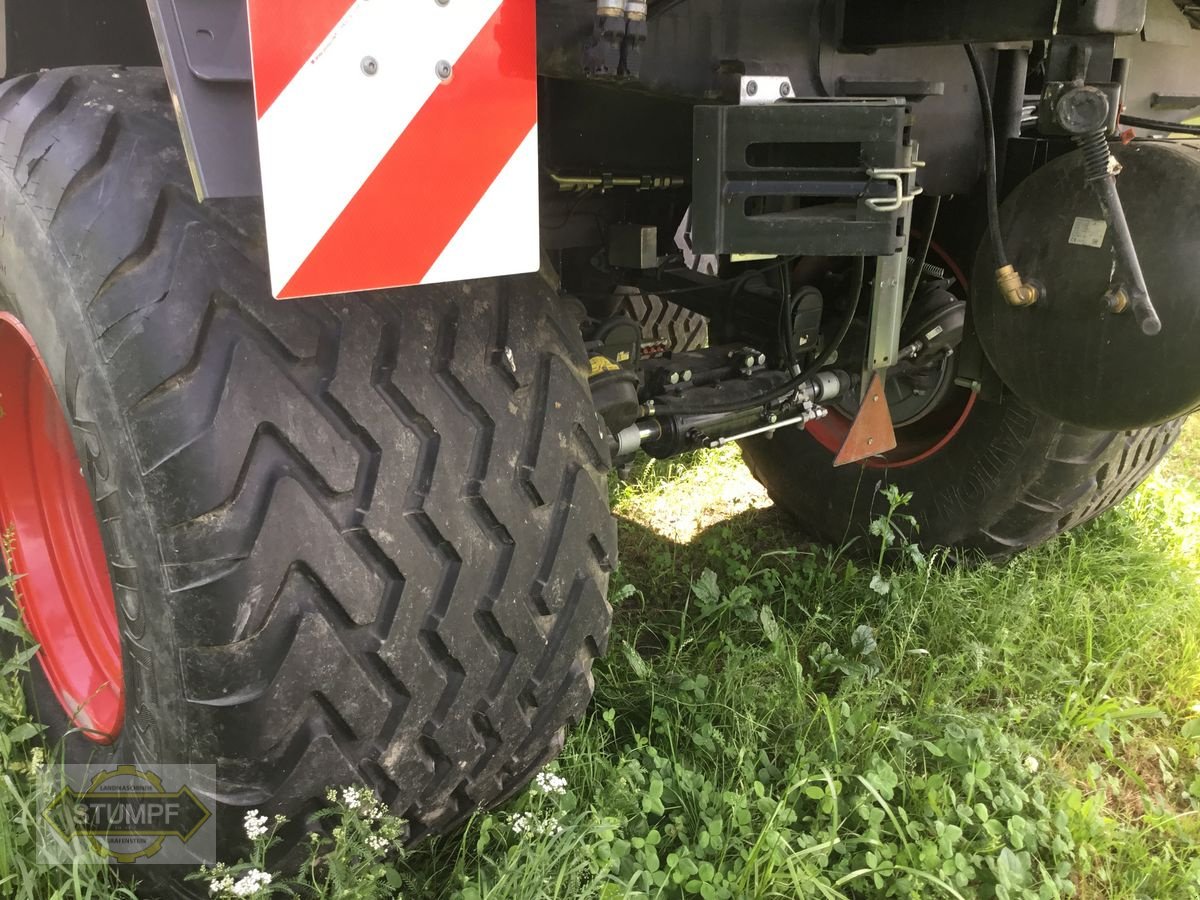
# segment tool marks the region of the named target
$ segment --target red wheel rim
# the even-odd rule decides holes
[[[888,454],[866,460],[861,464],[868,469],[896,469],[908,467],[929,459],[941,452],[958,434],[969,418],[975,406],[978,395],[973,391],[958,391],[965,396],[958,414],[942,420],[946,426],[943,430],[921,440],[905,441],[898,428],[899,447]],[[840,451],[849,432],[852,422],[838,411],[832,409],[827,417],[813,421],[805,428],[809,435],[826,449],[835,454]],[[931,241],[930,249],[946,266],[965,291],[970,287],[959,266],[937,243]]]
[[[124,713],[124,683],[115,603],[96,514],[67,422],[45,365],[28,331],[11,315],[0,312],[0,529],[12,532],[11,566],[21,577],[15,589],[25,622],[40,648],[37,656],[52,690],[74,724],[95,742],[110,743],[121,730]]]
[[[906,447],[902,444],[891,454],[864,460],[862,466],[873,469],[896,469],[914,465],[931,458],[945,448],[959,432],[970,416],[977,399],[977,393],[969,392],[961,411],[951,426],[932,443],[916,447]],[[831,411],[828,417],[810,423],[806,430],[815,440],[832,453],[837,454],[843,445],[851,427],[851,421],[837,411]]]

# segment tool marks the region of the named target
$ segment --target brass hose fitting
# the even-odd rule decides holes
[[[998,269],[996,273],[996,280],[1003,297],[1009,305],[1016,307],[1026,307],[1037,303],[1041,296],[1041,292],[1038,286],[1032,282],[1026,282],[1013,266],[1009,264]]]

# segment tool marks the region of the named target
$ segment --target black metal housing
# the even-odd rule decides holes
[[[0,0],[0,25],[3,29],[0,44],[0,76],[6,77],[47,68],[95,64],[158,65],[159,58],[144,0]]]
[[[651,14],[637,78],[622,78],[615,84],[626,98],[655,96],[703,103],[726,97],[740,73],[790,75],[798,96],[907,96],[919,113],[914,139],[926,144],[925,188],[934,193],[967,192],[977,179],[981,156],[975,131],[954,126],[972,112],[968,72],[947,48],[899,49],[869,55],[837,52],[835,3],[820,0],[690,0]],[[10,73],[59,65],[105,63],[151,66],[159,62],[145,9],[149,5],[161,55],[176,101],[197,188],[207,198],[260,193],[244,0],[4,0],[9,10],[6,30]],[[593,33],[595,5],[577,0],[537,0],[539,68],[544,76],[582,81],[586,78],[584,46]],[[637,150],[649,119],[632,109],[614,116],[592,118],[585,141],[605,132],[625,138],[625,153],[591,161],[604,166]]]
[[[655,138],[646,139],[655,100],[709,103],[736,97],[737,78],[742,74],[789,75],[798,97],[903,96],[914,106],[913,136],[927,165],[920,180],[928,194],[964,194],[975,188],[981,169],[982,151],[969,70],[956,46],[903,46],[926,40],[1048,39],[1054,30],[1049,10],[1059,6],[1059,32],[1081,34],[1137,32],[1146,13],[1145,0],[1021,0],[1000,4],[987,0],[691,0],[677,3],[654,0],[637,78],[618,78],[611,86],[627,102],[644,99],[623,112],[615,102],[601,113],[594,107],[578,110],[576,122],[592,117],[578,137],[582,149],[592,142],[597,152],[580,154],[581,165],[611,166],[642,152]],[[8,74],[64,65],[99,64],[158,65],[147,7],[153,12],[162,64],[167,68],[197,185],[203,197],[257,195],[259,185],[245,0],[0,0],[7,15],[3,21]],[[586,81],[584,45],[595,29],[595,4],[581,0],[532,0],[537,5],[539,70],[547,78]],[[1160,9],[1146,21],[1146,41],[1133,41],[1123,55],[1148,47],[1131,68],[1139,81],[1172,46],[1146,43],[1163,39]],[[1177,57],[1152,72],[1156,90],[1164,85],[1179,96],[1191,90]],[[544,132],[560,131],[564,108],[543,112]],[[844,36],[882,48],[866,53],[839,50]],[[602,135],[618,136],[624,145],[616,155]],[[1184,30],[1170,41],[1188,39],[1187,20],[1177,13]],[[1019,121],[1020,91],[1014,91],[1016,114]],[[686,140],[672,146],[687,155]]]
[[[850,50],[946,43],[996,43],[1044,39],[1055,33],[1079,35],[1104,34],[1133,34],[1140,30],[1146,17],[1146,0],[1014,0],[1002,3],[981,3],[976,0],[844,0],[842,11],[843,20],[842,45]]]
[[[888,99],[860,101],[789,102],[743,106],[697,106],[695,114],[692,220],[694,246],[699,253],[754,253],[822,255],[889,255],[901,248],[897,228],[902,206],[875,208],[896,196],[897,186],[872,174],[903,166],[907,117],[904,100]]]

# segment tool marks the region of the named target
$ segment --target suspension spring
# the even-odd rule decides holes
[[[1111,170],[1113,159],[1110,152],[1106,132],[1101,130],[1075,136],[1075,141],[1082,151],[1084,156],[1087,182],[1098,181],[1109,177],[1116,173]]]

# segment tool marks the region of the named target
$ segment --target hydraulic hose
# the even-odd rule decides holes
[[[998,172],[996,138],[993,105],[987,77],[977,53],[971,44],[963,44],[971,66],[979,96],[985,134],[985,156],[988,229],[993,255],[996,261],[996,279],[1002,295],[1011,306],[1028,306],[1037,302],[1041,293],[1037,286],[1024,280],[1009,262],[1002,238],[998,194]]]
[[[985,137],[985,172],[987,199],[988,230],[997,269],[1008,265],[1007,254],[1002,240],[999,210],[996,137],[993,105],[988,81],[978,54],[972,45],[966,43],[964,47],[975,79],[982,114]]]
[[[656,415],[687,415],[727,413],[762,406],[786,396],[811,379],[828,364],[845,339],[857,313],[865,281],[865,261],[863,257],[856,257],[851,293],[850,306],[836,336],[809,367],[789,381],[755,398],[722,404],[709,404],[697,406],[689,406],[682,402],[678,404],[665,402],[656,406]]]

